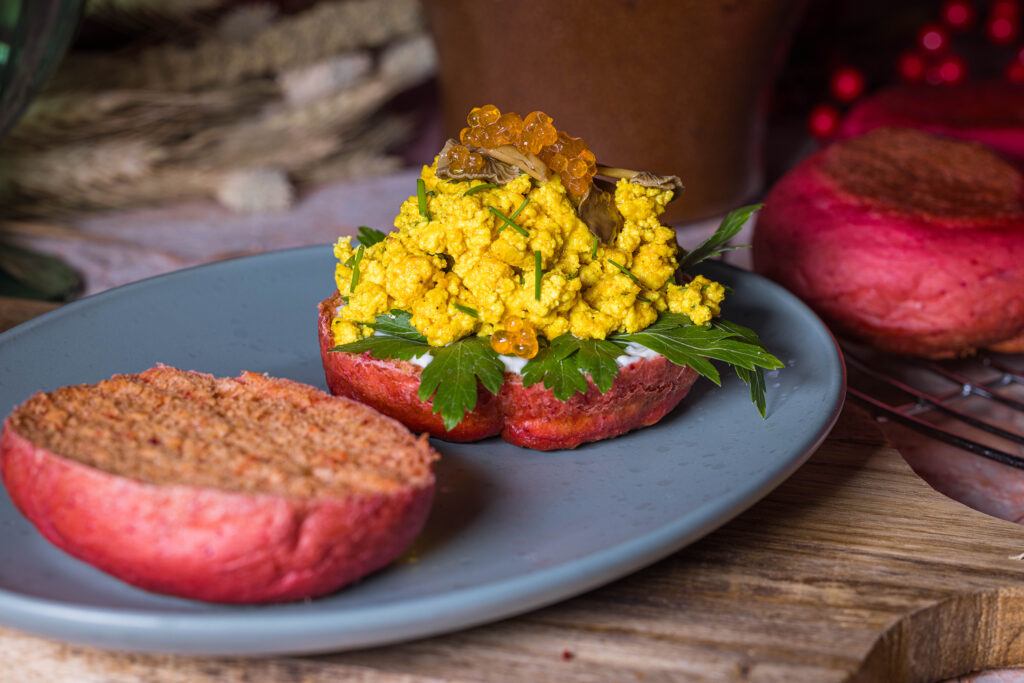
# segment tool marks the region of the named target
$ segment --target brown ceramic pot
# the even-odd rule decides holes
[[[719,214],[754,196],[761,188],[764,101],[803,1],[793,0],[423,0],[437,42],[446,134],[456,137],[470,108],[488,103],[523,114],[540,109],[550,114],[559,128],[586,139],[601,163],[680,176],[687,187],[685,199],[672,204],[666,218],[669,222],[685,222]]]

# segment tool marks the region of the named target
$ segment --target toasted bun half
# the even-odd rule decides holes
[[[938,358],[966,354],[979,347],[1019,349],[1024,331],[1024,178],[1018,170],[982,145],[951,140],[913,129],[879,128],[859,137],[839,141],[801,163],[774,186],[759,217],[753,242],[754,270],[784,285],[814,308],[836,331],[887,351]]]
[[[375,359],[368,353],[352,354],[329,351],[334,345],[330,322],[340,302],[337,292],[319,305],[319,341],[327,383],[332,393],[361,401],[402,422],[413,431],[425,431],[440,438],[453,441],[473,441],[496,435],[515,445],[540,450],[571,449],[583,443],[609,438],[656,423],[676,407],[689,391],[698,375],[692,368],[675,365],[662,356],[638,361],[621,368],[612,388],[604,395],[588,377],[588,390],[561,402],[540,384],[523,387],[521,375],[505,372],[504,383],[497,396],[478,385],[478,404],[453,430],[445,430],[441,417],[433,413],[431,401],[422,401],[416,396],[421,368],[405,361]]]
[[[94,385],[80,385],[33,396],[6,418],[0,438],[0,470],[11,500],[48,540],[74,556],[142,589],[193,599],[227,603],[260,603],[298,600],[327,594],[393,561],[423,528],[433,497],[435,451],[399,424],[363,405],[294,382],[248,373],[232,380],[160,366],[137,375],[119,375]]]

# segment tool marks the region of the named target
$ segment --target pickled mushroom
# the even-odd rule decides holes
[[[674,192],[673,198],[677,198],[685,188],[680,178],[674,175],[660,175],[645,171],[637,171],[626,169],[598,165],[597,173],[603,176],[628,180],[633,183],[646,187],[654,187],[659,189],[670,190]]]
[[[614,187],[601,181],[601,187],[596,179],[590,189],[580,202],[576,211],[578,216],[602,243],[609,244],[615,240],[624,223],[624,219],[615,204],[614,197]]]

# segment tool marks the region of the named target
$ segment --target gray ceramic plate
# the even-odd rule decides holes
[[[31,633],[83,644],[128,650],[204,654],[308,653],[378,645],[445,632],[517,614],[584,592],[646,566],[710,532],[750,506],[795,470],[825,437],[840,411],[845,386],[844,365],[831,335],[803,304],[775,285],[753,274],[711,263],[705,271],[736,288],[726,306],[727,317],[754,328],[788,367],[768,377],[768,420],[760,420],[744,387],[730,371],[721,390],[701,379],[678,410],[653,427],[575,450],[544,453],[515,448],[495,438],[467,446],[435,442],[442,455],[436,504],[423,535],[397,563],[332,596],[305,603],[258,607],[227,607],[158,596],[131,587],[65,555],[49,545],[0,493],[0,623]],[[332,291],[333,258],[329,247],[317,247],[268,254],[196,268],[136,283],[73,303],[0,335],[0,409],[5,413],[35,392],[144,369],[160,362],[226,376],[252,369],[325,387],[316,342],[316,303]]]

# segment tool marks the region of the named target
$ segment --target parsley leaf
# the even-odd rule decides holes
[[[734,366],[735,371],[740,380],[748,385],[751,399],[762,418],[766,418],[766,385],[764,377],[764,372],[760,367],[753,370],[748,370],[738,366]]]
[[[766,386],[763,369],[759,367],[751,370],[734,365],[735,371],[740,380],[748,386],[751,398],[762,418],[766,417]],[[718,319],[711,322],[713,326],[733,332],[736,336],[745,341],[763,348],[763,345],[757,334],[748,328],[732,322]]]
[[[374,335],[346,344],[335,346],[329,351],[359,354],[369,351],[372,357],[383,360],[394,359],[408,361],[432,351],[431,347],[424,342],[420,343],[387,335]]]
[[[369,351],[372,357],[380,359],[395,359],[407,361],[432,351],[425,338],[410,325],[411,315],[405,312],[396,310],[387,315],[377,315],[374,323],[365,323],[374,329],[378,334],[349,343],[336,346],[331,349],[332,352],[359,353]]]
[[[358,229],[357,239],[361,245],[367,247],[385,240],[387,236],[387,234],[381,231],[365,226],[360,226]]]
[[[536,355],[522,369],[522,382],[524,387],[531,386],[543,381],[544,388],[552,390],[556,399],[564,401],[576,393],[582,393],[587,390],[588,384],[585,376],[579,371],[579,367],[571,356],[567,358],[557,358],[555,342],[563,337],[559,337],[548,346],[540,349]]]
[[[615,359],[623,353],[619,346],[611,342],[600,340],[581,340],[567,333],[556,338],[525,365],[522,372],[524,387],[542,382],[547,389],[552,390],[558,400],[564,401],[576,393],[585,393],[588,387],[585,373],[589,374],[600,391],[604,393],[610,389],[619,370]]]
[[[615,359],[624,354],[619,346],[609,341],[589,339],[591,340],[577,340],[579,348],[575,355],[576,361],[580,368],[590,375],[601,392],[606,393],[611,387],[619,371],[619,367]]]
[[[679,268],[684,271],[704,260],[729,250],[744,248],[750,245],[734,246],[726,246],[727,242],[737,235],[745,224],[755,212],[761,208],[763,204],[755,204],[731,211],[723,220],[717,231],[693,250],[685,254],[679,261]]]
[[[411,325],[411,314],[405,311],[394,309],[388,315],[377,315],[374,323],[364,323],[373,328],[377,333],[393,336],[412,341],[427,343],[426,338]]]
[[[432,347],[433,360],[422,371],[417,396],[425,402],[433,396],[433,412],[440,413],[446,430],[451,430],[463,419],[467,411],[473,410],[477,403],[477,380],[489,391],[496,394],[500,389],[503,382],[504,366],[487,339],[473,336],[464,338],[444,347]]]
[[[637,333],[613,335],[609,340],[622,344],[632,341],[643,345],[666,356],[672,363],[689,365],[720,386],[720,378],[716,369],[707,359],[716,359],[733,365],[738,376],[749,387],[752,400],[761,415],[765,416],[765,395],[766,389],[762,369],[774,369],[783,367],[783,363],[767,352],[757,335],[743,326],[725,321],[717,320],[710,326],[693,325],[686,316],[666,312],[654,324]]]

